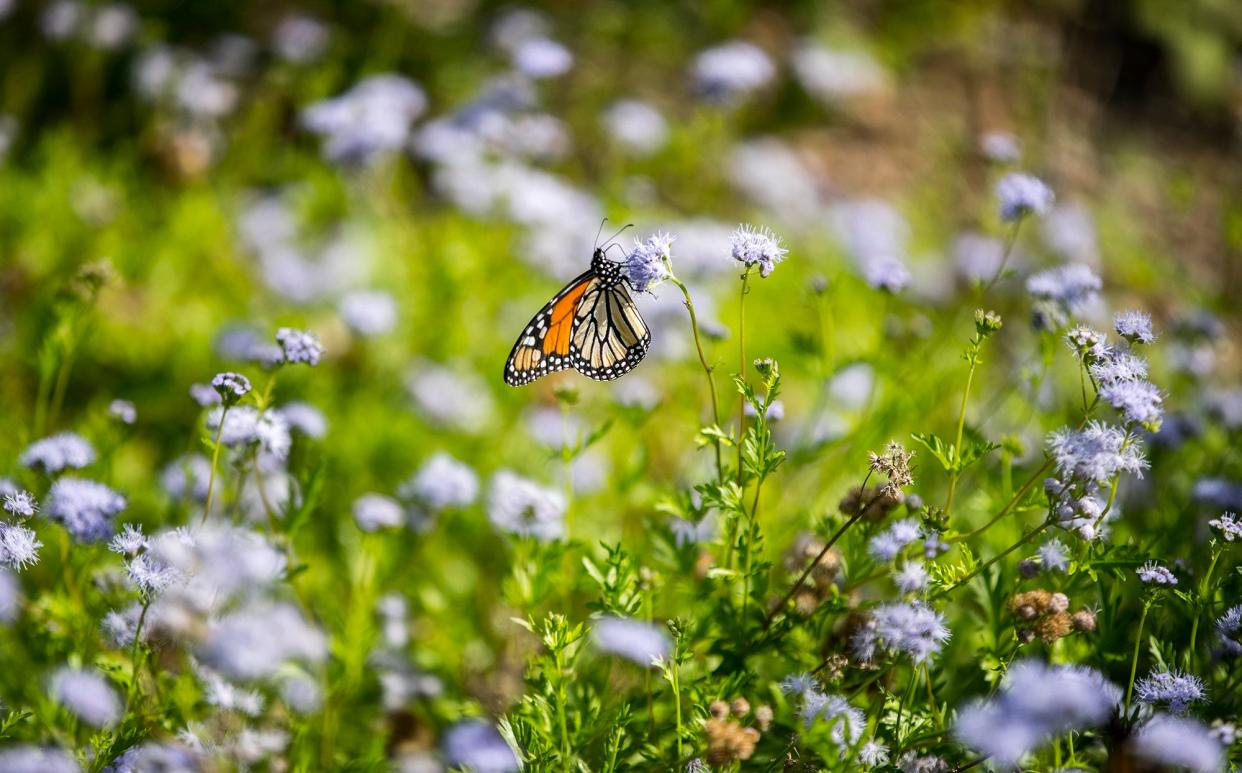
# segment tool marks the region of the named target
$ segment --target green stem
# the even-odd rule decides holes
[[[138,694],[139,672],[141,664],[140,657],[140,647],[142,631],[151,601],[144,598],[140,615],[135,627],[134,638],[131,648],[131,680],[126,700],[125,714],[128,715],[130,708]]]
[[[738,329],[739,351],[739,367],[738,378],[744,381],[746,374],[745,339],[745,298],[749,291],[748,282],[751,269],[749,265],[741,276],[741,282],[739,300],[739,318]],[[739,392],[738,407],[737,464],[737,479],[739,487],[744,485],[743,455],[743,441],[745,429],[745,408],[746,400],[745,395]]]
[[[968,533],[957,536],[949,541],[954,543],[964,541],[979,535],[1004,518],[1029,490],[1052,465],[1052,460],[1046,460],[1019,489],[993,518],[981,526]]]
[[[747,524],[745,559],[743,611],[743,625],[745,622],[746,614],[749,610],[751,599],[751,577],[754,534],[762,484],[762,478],[757,480],[753,500]]]
[[[568,698],[565,687],[566,681],[562,650],[557,650],[555,657],[555,662],[557,669],[557,697],[558,703],[557,710],[561,747],[561,760],[565,771],[572,771],[572,766],[570,762],[570,749],[566,706]]]
[[[48,422],[50,426],[56,426],[67,389],[70,374],[74,359],[74,347],[68,347],[60,367],[52,394],[50,408],[48,414]]]
[[[714,367],[708,364],[702,345],[696,312],[688,289],[684,283],[674,276],[670,276],[670,281],[680,289],[684,297],[686,306],[690,316],[693,337],[700,364],[704,371],[708,384],[708,391],[711,407],[711,420],[713,426],[718,425],[720,420],[719,413],[718,399],[713,375]],[[724,478],[721,443],[719,438],[713,438],[718,481],[723,483]]]
[[[829,539],[821,550],[807,566],[782,599],[769,612],[761,628],[766,632],[770,627],[777,614],[781,612],[792,597],[803,584],[814,569],[833,546],[848,529],[863,516],[869,508],[879,497],[879,493],[866,503],[862,502],[862,496],[873,471],[869,469],[860,487],[859,511],[845,522]]]
[[[678,665],[679,652],[677,650],[678,645],[676,643],[672,660],[669,667],[670,681],[674,695],[677,761],[679,767],[684,756],[682,736],[682,715],[680,695]]]
[[[1034,537],[1053,524],[1053,519],[1049,518],[1037,527],[1033,529],[1004,551],[978,567],[965,577],[947,588],[943,589],[930,597],[929,601],[933,601],[942,597],[965,584],[1009,554],[1028,542]]]
[[[1009,260],[1014,247],[1023,218],[1019,218],[1015,223],[1007,238],[1002,256],[1002,259],[994,275],[991,279],[982,289],[981,294],[984,294],[992,288],[1001,278]]]
[[[223,407],[213,443],[213,452],[209,480],[204,510],[200,525],[205,522],[210,512],[213,498],[215,480],[221,444],[220,440],[229,407],[226,403]]]
[[[1189,646],[1185,654],[1186,666],[1190,666],[1192,658],[1196,650],[1197,632],[1202,611],[1200,607],[1204,604],[1204,599],[1208,598],[1210,592],[1209,587],[1213,574],[1222,551],[1215,550],[1207,572],[1200,587],[1199,597],[1195,601],[1193,614],[1192,627]]]
[[[969,397],[978,360],[977,355],[978,344],[974,342],[975,351],[969,359],[970,366],[968,376],[960,405],[956,433],[955,443],[953,448],[954,462],[954,468],[951,473],[949,488],[944,509],[946,516],[950,513],[960,472],[960,463],[962,456],[962,450],[961,445],[964,432],[964,423]]]
[[[1147,599],[1144,603],[1139,622],[1133,649],[1129,678],[1125,699],[1125,714],[1128,716],[1131,703],[1132,692],[1136,674],[1138,656],[1142,640],[1142,633],[1151,602]]]

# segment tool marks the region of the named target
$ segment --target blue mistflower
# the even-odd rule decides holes
[[[1228,609],[1215,623],[1220,646],[1225,653],[1233,656],[1242,655],[1242,603]]]
[[[564,533],[564,517],[566,506],[564,496],[558,491],[546,488],[506,470],[496,472],[492,480],[488,506],[489,520],[500,530],[524,537],[533,537],[541,541],[550,542],[561,538]]]
[[[1108,385],[1120,382],[1144,380],[1148,373],[1148,363],[1142,358],[1127,352],[1109,351],[1103,358],[1089,366],[1089,371],[1092,377],[1101,385]]]
[[[64,706],[81,721],[93,727],[103,727],[112,725],[120,718],[122,711],[121,703],[116,693],[105,678],[97,672],[64,667],[55,673],[51,681],[51,693],[57,701]]]
[[[372,493],[361,496],[355,500],[352,507],[354,517],[360,529],[367,532],[375,532],[382,528],[400,526],[405,518],[404,511],[399,501],[384,495]]]
[[[1001,219],[1005,222],[1015,222],[1029,214],[1044,215],[1051,209],[1055,199],[1053,191],[1042,181],[1032,175],[1020,173],[1011,173],[1002,178],[996,186],[996,194],[999,201]]]
[[[1102,285],[1101,279],[1089,266],[1079,263],[1070,263],[1030,276],[1026,282],[1026,290],[1038,303],[1038,311],[1047,318],[1048,327],[1057,328],[1064,324],[1066,316],[1076,316],[1088,310],[1097,302]]]
[[[1043,568],[1048,571],[1057,571],[1064,572],[1068,567],[1068,558],[1065,547],[1058,539],[1053,539],[1040,547],[1039,554]]]
[[[478,476],[470,466],[443,452],[436,452],[416,474],[400,487],[397,494],[404,498],[417,500],[419,504],[433,511],[439,511],[451,507],[458,508],[467,507],[477,500],[479,489]]]
[[[59,472],[67,468],[80,469],[93,463],[96,457],[93,446],[83,437],[73,432],[64,432],[37,441],[29,445],[20,456],[20,462],[24,467],[39,468],[50,474]]]
[[[423,90],[409,79],[393,74],[377,74],[365,78],[344,94],[311,105],[302,111],[302,123],[308,130],[324,138],[323,153],[329,160],[340,163],[368,163],[386,153],[400,150],[406,145],[412,124],[426,109],[427,99]]]
[[[480,719],[467,719],[456,724],[446,731],[442,741],[445,763],[451,767],[458,767],[481,773],[513,773],[522,769],[514,752],[493,725]]]
[[[669,274],[667,264],[670,258],[671,245],[676,237],[663,232],[659,232],[641,240],[635,240],[635,247],[627,256],[624,262],[624,271],[627,279],[637,292],[645,292],[668,278]]]
[[[895,653],[906,653],[917,665],[926,662],[934,655],[940,652],[943,643],[949,639],[951,632],[945,625],[943,615],[922,602],[883,604],[872,610],[870,620],[856,632],[851,640],[851,647],[856,657],[864,661],[872,661],[880,647]]]
[[[1150,561],[1137,568],[1136,573],[1142,582],[1149,585],[1164,585],[1173,586],[1178,584],[1177,578],[1168,568],[1158,564],[1154,561]]]
[[[38,563],[38,552],[42,545],[32,530],[22,525],[0,522],[0,564],[14,570],[20,571],[27,566]]]
[[[127,506],[125,498],[105,485],[91,480],[67,477],[58,480],[51,486],[44,511],[47,517],[63,526],[78,542],[95,542],[108,538],[114,531],[112,519]]]
[[[1189,718],[1164,714],[1156,714],[1137,731],[1132,746],[1136,756],[1163,769],[1184,769],[1198,773],[1213,773],[1222,769],[1223,750],[1220,742],[1203,723]]]
[[[889,562],[894,558],[909,544],[919,539],[920,533],[918,522],[913,519],[903,519],[892,523],[888,529],[875,535],[868,543],[868,552],[879,561]]]
[[[1063,428],[1050,434],[1047,441],[1050,452],[1056,464],[1058,472],[1079,481],[1106,484],[1116,473],[1127,472],[1140,476],[1148,465],[1136,441],[1122,429],[1092,420],[1083,430]]]
[[[651,667],[656,659],[667,657],[671,648],[671,643],[667,634],[661,627],[644,621],[618,617],[603,617],[596,622],[592,633],[595,644],[600,650],[623,657],[645,667]]]
[[[766,278],[771,274],[777,264],[783,260],[788,251],[781,246],[780,239],[769,228],[758,229],[748,224],[742,224],[733,233],[731,239],[731,254],[734,259],[748,266],[759,266],[760,276]]]
[[[1153,705],[1160,703],[1167,704],[1170,711],[1179,714],[1184,713],[1190,704],[1206,699],[1206,690],[1201,679],[1194,675],[1171,670],[1155,671],[1134,684],[1136,698],[1144,704]]]
[[[110,416],[127,425],[131,425],[135,423],[137,416],[137,411],[133,402],[121,399],[115,399],[110,403],[108,411]]]
[[[305,402],[297,401],[281,405],[274,411],[289,427],[311,438],[320,439],[327,433],[328,426],[326,417],[317,407]]]
[[[859,763],[866,767],[871,768],[886,765],[889,761],[889,751],[888,747],[871,739],[864,744],[859,750],[857,757]]]
[[[1242,520],[1232,512],[1224,512],[1218,518],[1209,520],[1209,525],[1218,530],[1227,542],[1231,542],[1237,539],[1242,540]]]
[[[357,335],[365,337],[378,336],[392,331],[396,325],[398,314],[397,302],[391,293],[380,290],[351,292],[343,297],[339,306],[340,315],[345,324]]]
[[[1116,314],[1114,318],[1114,326],[1117,333],[1133,343],[1150,344],[1157,338],[1154,333],[1151,316],[1145,312],[1139,311],[1127,311]]]
[[[1120,381],[1102,386],[1099,392],[1100,397],[1111,405],[1130,423],[1143,425],[1147,427],[1158,427],[1163,414],[1162,404],[1163,399],[1158,388],[1149,382],[1141,380]]]
[[[14,744],[0,751],[0,770],[22,773],[80,773],[81,769],[73,755],[58,748],[37,746],[26,744]],[[49,9],[62,7],[53,4]]]
[[[282,349],[284,361],[288,363],[304,363],[311,366],[317,365],[324,353],[324,349],[315,335],[309,332],[285,327],[277,330],[276,339]]]
[[[21,518],[30,518],[38,511],[38,503],[30,492],[22,490],[17,490],[10,493],[6,493],[3,498],[3,510],[11,515]]]
[[[692,68],[692,76],[697,90],[707,98],[721,102],[733,102],[763,87],[775,76],[776,70],[769,57],[755,45],[742,41],[733,41],[703,51],[697,55]]]
[[[109,550],[124,556],[133,556],[149,548],[150,543],[140,526],[132,524],[124,524],[121,532],[115,535],[109,543]]]
[[[522,42],[513,52],[513,62],[518,71],[531,78],[542,79],[562,75],[572,67],[573,57],[569,50],[555,41],[545,38],[536,38]]]
[[[905,594],[920,592],[926,588],[929,577],[926,569],[922,563],[917,561],[910,561],[903,565],[902,569],[894,575],[894,581],[900,591]]]
[[[212,380],[211,386],[225,405],[234,405],[252,389],[251,384],[248,378],[240,373],[230,372],[223,372],[215,375]],[[204,404],[200,399],[200,404]]]

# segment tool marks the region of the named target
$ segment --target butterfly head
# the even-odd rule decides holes
[[[604,283],[611,285],[622,281],[622,264],[607,257],[606,250],[608,246],[618,247],[613,244],[600,248],[596,248],[593,254],[591,269]]]

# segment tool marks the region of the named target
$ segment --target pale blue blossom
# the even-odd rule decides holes
[[[324,138],[323,153],[329,160],[340,163],[368,163],[381,155],[402,149],[407,141],[412,124],[426,109],[427,99],[422,89],[409,79],[393,74],[381,74],[368,77],[340,96],[313,104],[302,111],[302,122],[306,129]]]
[[[1083,430],[1063,428],[1050,434],[1047,441],[1049,450],[1056,464],[1058,472],[1078,480],[1106,484],[1116,473],[1127,472],[1140,477],[1148,465],[1137,441],[1120,428],[1091,420]]]
[[[322,22],[315,18],[301,13],[292,13],[282,18],[273,31],[272,40],[273,48],[281,59],[294,64],[305,64],[320,58],[329,43],[329,31]]]
[[[26,567],[38,563],[39,557],[38,552],[42,545],[32,530],[20,524],[11,524],[0,521],[0,564],[16,571],[20,571]]]
[[[900,571],[894,575],[894,581],[900,591],[904,594],[910,594],[920,592],[926,589],[929,578],[926,568],[921,562],[911,561],[904,564]]]
[[[305,402],[296,401],[281,405],[275,409],[275,413],[287,423],[290,429],[295,430],[310,438],[321,439],[326,435],[328,427],[326,417],[317,407]]]
[[[867,622],[856,632],[851,640],[851,647],[855,656],[864,661],[874,660],[879,647],[897,654],[907,654],[917,665],[926,662],[941,650],[943,643],[949,639],[951,632],[945,625],[943,615],[922,602],[884,604],[873,609]]]
[[[608,132],[619,144],[632,153],[639,155],[651,154],[660,149],[667,141],[668,125],[662,114],[649,104],[637,100],[628,99],[615,102],[601,115],[601,121]]]
[[[1165,704],[1169,710],[1176,714],[1183,714],[1191,704],[1206,699],[1206,690],[1202,681],[1199,677],[1174,670],[1162,670],[1153,672],[1135,683],[1134,694],[1138,701],[1148,705]]]
[[[999,131],[987,131],[980,137],[980,152],[991,162],[1003,164],[1016,162],[1021,156],[1022,150],[1021,142],[1013,135],[1007,132]]]
[[[281,327],[276,334],[276,339],[282,350],[285,363],[304,363],[311,366],[317,365],[324,353],[324,349],[315,335],[309,332],[286,327]]]
[[[1122,415],[1126,422],[1152,428],[1158,427],[1163,415],[1163,397],[1157,387],[1149,382],[1140,380],[1114,382],[1101,387],[1099,391],[1100,398],[1109,404]]]
[[[499,530],[525,537],[532,537],[545,542],[560,539],[564,534],[565,499],[561,492],[546,488],[506,470],[502,470],[493,476],[488,504],[489,519]]]
[[[1149,561],[1138,568],[1135,572],[1144,584],[1162,586],[1174,586],[1178,584],[1176,576],[1167,568],[1158,564],[1153,561]]]
[[[661,626],[635,619],[618,617],[602,617],[593,625],[592,636],[596,647],[605,652],[623,657],[645,667],[651,667],[655,660],[667,657],[671,648],[671,643],[667,634]]]
[[[81,769],[73,755],[56,747],[43,747],[26,744],[14,744],[0,750],[0,771],[7,773],[80,773]]]
[[[1117,333],[1133,343],[1148,344],[1154,342],[1156,337],[1153,328],[1151,316],[1147,312],[1137,311],[1127,311],[1116,314],[1114,318],[1114,326]]]
[[[1197,720],[1158,713],[1138,729],[1132,745],[1134,752],[1142,759],[1162,767],[1185,769],[1193,773],[1217,773],[1222,767],[1224,749],[1208,728]]]
[[[672,244],[676,237],[664,232],[658,232],[640,240],[636,239],[633,250],[627,255],[623,264],[625,277],[637,292],[646,292],[659,284],[669,277],[668,264]]]
[[[79,542],[89,542],[102,541],[112,535],[114,530],[112,519],[127,506],[125,498],[105,485],[92,480],[65,477],[56,481],[50,489],[45,506],[45,516],[60,524]]]
[[[361,530],[368,532],[374,532],[384,528],[391,528],[400,526],[404,520],[404,510],[398,501],[390,497],[379,494],[371,493],[357,498],[352,505],[352,509],[355,520]]]
[[[766,278],[773,272],[775,265],[784,259],[788,251],[781,246],[780,239],[767,227],[760,229],[748,224],[742,224],[734,232],[731,238],[731,254],[734,259],[748,266],[759,266],[760,276]]]
[[[349,292],[343,297],[339,306],[341,318],[354,333],[364,337],[373,337],[389,333],[395,328],[397,320],[397,302],[390,292],[379,290]]]
[[[249,379],[240,373],[230,372],[217,373],[212,379],[211,386],[224,404],[229,406],[234,405],[252,389]],[[200,405],[206,405],[200,400]]]
[[[479,490],[478,476],[470,466],[443,452],[438,452],[426,461],[418,472],[398,490],[400,496],[417,500],[419,504],[433,511],[438,511],[448,508],[465,508],[477,501]]]
[[[1215,625],[1219,645],[1224,653],[1231,656],[1242,655],[1242,603],[1228,609],[1221,617],[1216,620]]]
[[[65,469],[81,469],[95,462],[96,455],[93,446],[82,436],[72,432],[64,432],[33,442],[21,454],[19,461],[25,467],[38,468],[49,474],[57,473]]]
[[[1042,216],[1050,210],[1055,200],[1054,192],[1043,182],[1032,175],[1020,173],[1011,173],[1004,176],[996,185],[996,193],[999,203],[1001,220],[1005,222],[1015,222],[1030,214]]]
[[[137,411],[133,402],[121,399],[115,399],[109,405],[108,412],[111,417],[116,419],[122,423],[128,425],[134,424],[137,418]]]
[[[515,754],[492,724],[478,719],[468,719],[457,723],[446,731],[442,741],[442,748],[446,764],[479,773],[515,773],[522,768]]]
[[[13,516],[20,518],[32,518],[38,510],[38,504],[33,494],[24,490],[16,490],[3,494],[3,510]]]
[[[120,700],[116,692],[98,672],[65,667],[58,670],[51,679],[50,690],[53,697],[85,724],[98,728],[110,726],[120,718],[122,709]]]
[[[1047,571],[1065,572],[1068,567],[1069,558],[1065,547],[1060,540],[1054,538],[1041,546],[1038,551],[1042,566]]]
[[[1228,542],[1234,541],[1235,539],[1242,540],[1242,520],[1232,512],[1224,512],[1217,518],[1208,520],[1209,526],[1220,532],[1221,536]]]
[[[567,73],[573,64],[573,55],[562,45],[548,38],[535,38],[521,42],[513,52],[513,62],[516,69],[531,78],[540,79],[555,77]]]
[[[732,41],[703,51],[697,55],[691,69],[691,74],[697,90],[708,99],[728,103],[737,101],[760,89],[771,81],[776,73],[775,67],[769,57],[755,45],[742,41]]]

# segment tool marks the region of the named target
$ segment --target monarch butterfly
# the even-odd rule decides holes
[[[650,333],[627,288],[621,264],[607,258],[603,249],[596,247],[589,269],[571,282],[557,294],[533,317],[515,343],[505,365],[504,381],[511,386],[525,385],[545,375],[572,367],[589,378],[603,381],[616,379],[634,368],[646,355],[650,342]]]

